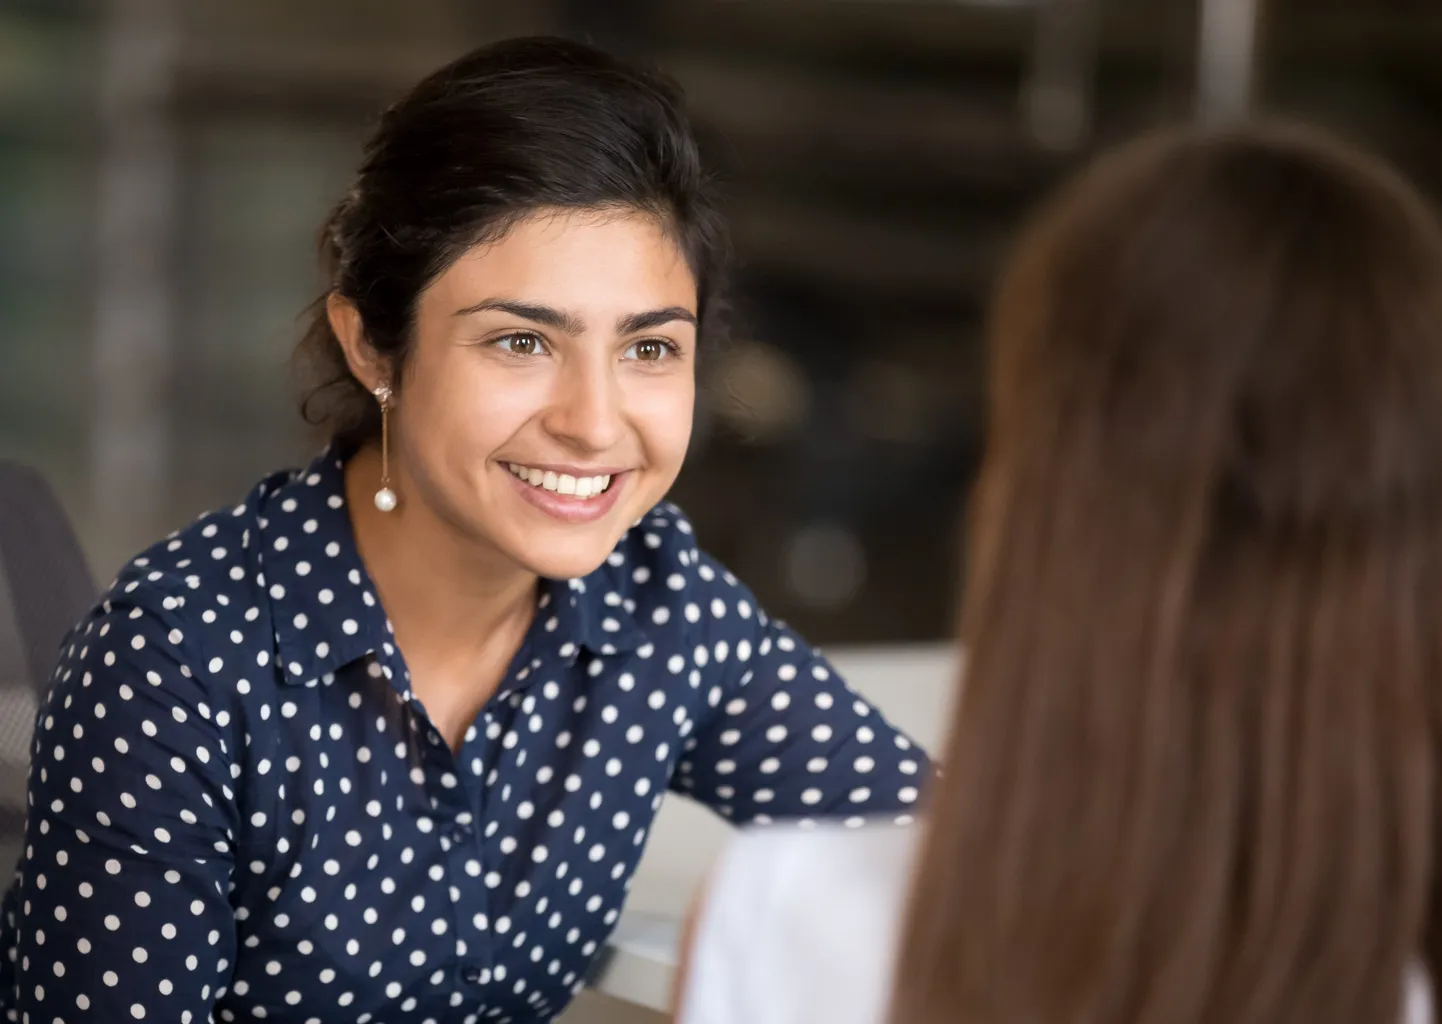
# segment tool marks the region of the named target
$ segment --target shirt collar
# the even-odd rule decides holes
[[[574,661],[580,650],[603,656],[636,649],[647,641],[632,614],[634,607],[620,596],[623,592],[612,575],[613,567],[608,563],[584,578],[565,580],[543,580],[537,618],[541,634],[561,638],[560,654],[570,662]]]
[[[307,685],[367,655],[381,651],[387,664],[394,658],[393,632],[355,543],[345,500],[344,456],[332,446],[315,459],[306,470],[295,473],[259,497],[260,562],[264,585],[270,596],[281,680],[290,685]],[[595,656],[636,649],[647,641],[614,575],[623,561],[615,556],[584,579],[541,580],[536,620],[526,639],[533,657],[541,653],[534,643],[553,643],[560,658],[572,665],[583,650]]]

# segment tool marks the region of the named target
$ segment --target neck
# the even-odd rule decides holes
[[[533,613],[538,578],[489,546],[478,545],[414,498],[407,500],[405,481],[391,485],[402,495],[400,504],[391,512],[381,512],[374,506],[374,494],[381,484],[379,448],[368,446],[359,450],[345,466],[345,490],[357,546],[408,660],[441,661],[467,658],[496,638],[523,632]]]

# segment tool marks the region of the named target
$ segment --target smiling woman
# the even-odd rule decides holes
[[[135,558],[69,638],[35,732],[25,859],[5,904],[0,1006],[11,1020],[357,1022],[546,1022],[568,1004],[614,924],[664,792],[682,791],[738,823],[807,817],[907,817],[927,773],[926,760],[792,631],[767,617],[744,585],[697,548],[687,519],[664,499],[682,464],[691,432],[698,351],[713,332],[723,239],[678,91],[668,80],[561,40],[514,40],[473,52],[425,80],[384,115],[352,187],[326,224],[323,251],[330,283],[298,352],[311,384],[304,411],[332,440],[310,467],[267,477],[239,504],[207,516]]]
[[[397,514],[369,524],[376,535],[436,535],[440,522],[465,535],[467,552],[491,552],[511,568],[551,579],[585,576],[611,552],[623,532],[664,496],[681,468],[691,431],[697,339],[697,281],[666,223],[650,212],[570,210],[551,206],[517,221],[504,235],[466,250],[417,297],[410,333],[390,354],[371,344],[359,306],[337,291],[330,295],[325,316],[352,379],[368,390],[387,385],[396,393],[391,413]],[[374,480],[372,458],[364,447],[351,472],[361,481]]]

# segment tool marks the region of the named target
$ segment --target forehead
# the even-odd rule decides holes
[[[697,303],[696,283],[678,242],[657,217],[639,212],[582,211],[542,211],[522,219],[500,239],[471,248],[430,286],[422,302],[458,309],[489,298],[505,298],[542,303],[560,308],[626,313],[668,306],[680,306],[695,312]]]

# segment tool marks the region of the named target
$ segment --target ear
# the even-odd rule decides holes
[[[359,312],[351,301],[332,290],[326,301],[327,320],[343,351],[351,374],[369,391],[373,393],[382,382],[392,384],[389,360],[372,346],[366,336],[363,322]]]

